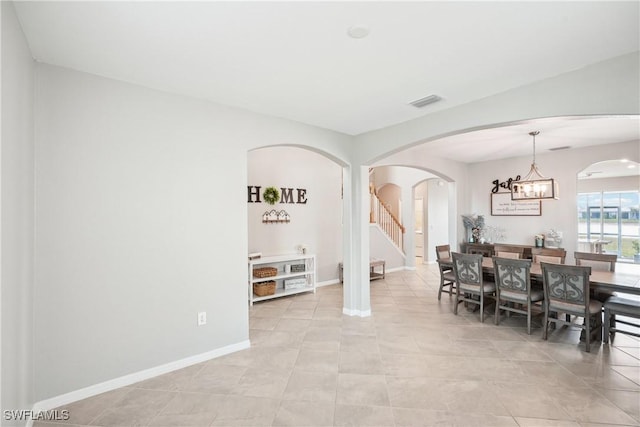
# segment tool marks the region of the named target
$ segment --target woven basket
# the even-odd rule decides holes
[[[260,267],[262,268],[257,268],[253,269],[253,276],[256,277],[260,278],[271,277],[276,276],[278,271],[277,268],[273,267]]]
[[[273,295],[275,293],[276,283],[275,281],[265,281],[267,282],[253,283],[253,290],[254,294],[260,297],[263,296]]]

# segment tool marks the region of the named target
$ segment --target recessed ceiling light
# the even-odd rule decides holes
[[[369,28],[363,25],[355,25],[351,27],[347,30],[348,35],[352,38],[359,39],[366,37],[370,32]]]
[[[626,159],[621,159],[620,162],[622,163],[626,163],[630,160]]]

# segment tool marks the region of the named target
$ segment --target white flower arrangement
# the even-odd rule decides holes
[[[489,225],[486,226],[483,234],[486,238],[488,242],[497,242],[506,240],[505,228]]]

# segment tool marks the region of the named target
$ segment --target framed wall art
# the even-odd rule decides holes
[[[515,201],[511,200],[511,193],[504,192],[502,193],[491,193],[491,216],[541,216],[541,200],[531,201]]]

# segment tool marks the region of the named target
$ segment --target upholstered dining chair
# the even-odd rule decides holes
[[[451,259],[450,245],[440,245],[436,247],[436,254],[440,272],[440,284],[438,294],[438,300],[441,300],[441,296],[442,292],[448,293],[451,297],[454,292],[456,279],[452,267],[440,263],[441,260],[447,259]]]
[[[483,257],[479,254],[465,254],[452,252],[453,264],[453,268],[456,280],[456,300],[454,306],[454,314],[458,314],[458,305],[463,302],[479,305],[480,313],[480,321],[484,323],[484,306],[485,298],[488,297],[495,299],[495,283],[487,281],[483,279],[482,263]],[[480,297],[474,300],[473,296]]]
[[[590,299],[589,286],[589,277],[591,273],[591,267],[585,266],[570,266],[543,262],[541,265],[543,278],[544,298],[544,312],[543,339],[546,340],[548,335],[548,325],[552,322],[568,325],[576,325],[567,320],[562,320],[559,316],[551,317],[552,313],[564,313],[584,318],[584,324],[578,326],[585,330],[585,342],[586,352],[590,352],[590,346],[593,335],[599,335],[598,328],[602,328],[601,321],[602,302]]]
[[[493,257],[494,273],[496,289],[495,325],[499,325],[500,311],[503,310],[508,313],[512,312],[527,315],[527,333],[531,336],[531,324],[532,304],[543,301],[544,297],[544,292],[540,289],[532,290],[531,285],[530,274],[531,260],[527,260]],[[517,305],[523,308],[516,308],[515,304],[519,304]]]
[[[565,264],[566,255],[566,251],[564,249],[554,248],[532,248],[531,250],[533,262],[538,264],[542,263]]]
[[[593,270],[614,272],[615,270],[617,259],[617,254],[604,254],[580,252],[574,252],[575,265],[590,266]],[[613,292],[603,291],[596,292],[592,292],[591,297],[604,303],[609,298],[613,296]]]
[[[582,252],[574,252],[575,264],[581,266],[590,266],[593,270],[614,272],[617,260],[617,254],[602,254]]]
[[[524,257],[524,247],[519,247],[506,245],[494,244],[494,252],[495,256],[502,258],[523,259]]]

